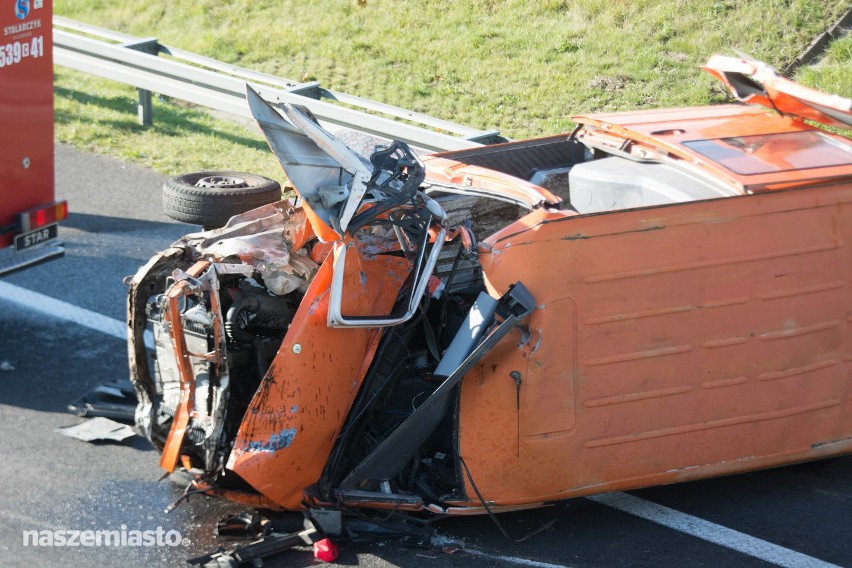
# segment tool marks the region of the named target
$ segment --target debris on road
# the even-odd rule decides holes
[[[313,543],[313,554],[316,559],[325,562],[333,562],[339,557],[339,546],[330,539],[324,538]]]
[[[221,548],[212,553],[187,560],[188,564],[205,568],[216,568],[235,567],[248,563],[255,565],[262,564],[262,558],[277,554],[301,545],[312,545],[316,539],[321,538],[320,534],[310,521],[306,519],[304,530],[288,534],[272,533],[250,543],[237,546],[227,550]]]
[[[109,440],[112,441],[121,442],[135,435],[135,433],[131,427],[103,417],[97,417],[76,425],[55,429],[62,434],[69,437],[88,442]]]
[[[138,403],[133,385],[128,379],[120,379],[99,384],[85,394],[79,400],[67,406],[69,411],[81,417],[102,417],[133,424],[135,408]]]
[[[260,563],[261,559],[298,547],[310,547],[315,559],[325,562],[333,562],[339,557],[341,544],[393,541],[407,547],[436,550],[451,553],[465,549],[464,542],[439,535],[427,522],[397,513],[392,513],[373,518],[363,514],[354,515],[331,509],[313,509],[304,513],[301,525],[295,525],[292,516],[273,516],[266,518],[254,511],[237,514],[220,521],[217,527],[218,536],[255,539],[250,542],[233,546],[229,548],[220,547],[214,552],[187,560],[188,564],[208,568],[227,568]]]
[[[3,360],[5,361],[0,362],[0,371],[6,371],[6,372],[15,370],[15,368],[13,364],[7,360]]]
[[[264,529],[261,523],[261,516],[256,512],[242,512],[220,520],[217,524],[216,531],[217,536],[223,537],[240,538],[255,538],[261,535]]]

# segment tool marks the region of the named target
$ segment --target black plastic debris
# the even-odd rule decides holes
[[[81,417],[102,417],[132,424],[134,420],[134,416],[137,400],[134,387],[128,379],[123,379],[101,383],[88,392],[75,402],[67,407],[69,411]]]
[[[322,537],[310,521],[305,520],[304,529],[295,533],[285,534],[274,533],[261,537],[255,541],[228,549],[221,548],[212,553],[186,560],[188,564],[205,568],[231,568],[248,564],[258,565],[262,558],[281,553],[296,546],[311,545]]]
[[[240,538],[255,538],[261,534],[263,530],[261,523],[261,516],[256,512],[242,512],[225,518],[218,521],[216,528],[216,534],[221,537]]]
[[[323,561],[332,561],[339,553],[339,545],[393,541],[404,547],[436,550],[451,553],[464,549],[464,542],[440,535],[428,521],[403,514],[387,513],[375,517],[365,512],[345,512],[338,509],[313,508],[300,515],[301,524],[296,526],[296,514],[288,514],[266,518],[255,512],[247,512],[234,515],[220,521],[217,530],[219,536],[251,537],[252,541],[233,545],[229,548],[221,547],[211,553],[186,560],[188,564],[205,568],[234,568],[240,566],[261,565],[263,558],[276,555],[297,547],[312,546],[315,559]],[[255,538],[251,533],[256,526],[261,530]]]

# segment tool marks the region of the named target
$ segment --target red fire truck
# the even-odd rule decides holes
[[[67,217],[67,203],[63,200],[56,200],[54,190],[52,30],[52,0],[0,0],[0,275],[62,255],[65,251],[58,239],[58,222]]]

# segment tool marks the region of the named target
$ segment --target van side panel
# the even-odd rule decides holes
[[[503,504],[536,501],[692,479],[783,464],[852,451],[852,389],[850,385],[852,306],[850,283],[852,228],[852,187],[847,185],[793,190],[588,216],[536,211],[487,240],[480,258],[486,282],[494,293],[520,279],[532,292],[539,307],[529,320],[529,337],[510,336],[514,357],[491,357],[464,379],[460,400],[459,448],[483,497]],[[509,375],[514,371],[521,371],[520,387]]]

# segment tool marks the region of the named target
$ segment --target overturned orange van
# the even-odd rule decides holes
[[[129,304],[131,378],[138,393],[137,426],[161,451],[165,470],[185,469],[195,476],[197,489],[255,506],[282,510],[383,509],[422,515],[463,515],[536,507],[555,500],[740,472],[852,453],[852,140],[809,123],[852,127],[852,101],[792,84],[759,62],[716,56],[706,66],[745,104],[579,116],[573,133],[426,156],[398,141],[360,153],[320,126],[305,107],[267,103],[249,88],[249,104],[298,196],[235,215],[219,229],[199,212],[197,222],[209,229],[186,236],[148,262],[131,281]]]

